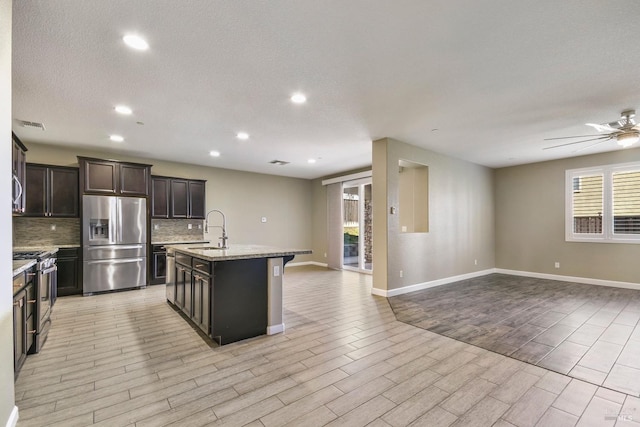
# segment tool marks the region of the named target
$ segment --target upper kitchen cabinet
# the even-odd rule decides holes
[[[152,184],[151,189],[151,216],[154,218],[169,218],[170,216],[169,208],[170,192],[170,183],[171,179],[167,177],[152,176],[151,179]]]
[[[12,183],[13,187],[12,198],[12,212],[15,214],[23,214],[25,210],[26,198],[25,190],[26,176],[26,153],[27,149],[13,132],[12,134]]]
[[[25,215],[43,217],[79,217],[79,173],[78,168],[35,164],[26,164],[26,204]]]
[[[152,176],[152,218],[159,218],[188,219],[205,219],[205,185],[206,181],[157,176]]]
[[[150,170],[151,165],[121,162],[117,161],[78,157],[81,172],[80,177],[80,181],[83,194],[113,195],[134,196],[148,196],[149,192]]]

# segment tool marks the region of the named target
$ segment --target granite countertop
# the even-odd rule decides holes
[[[208,241],[204,240],[200,239],[202,240],[188,240],[166,241],[154,241],[152,240],[151,244],[156,245],[165,245],[186,244],[193,244],[208,243]]]
[[[259,258],[271,258],[302,254],[312,254],[311,250],[305,249],[282,248],[258,245],[232,245],[227,249],[219,249],[215,247],[216,245],[209,243],[203,243],[199,244],[189,244],[167,245],[167,248],[187,254],[191,256],[211,261],[220,261]]]
[[[61,248],[76,248],[81,246],[79,245],[64,245],[46,246],[40,245],[42,246],[30,246],[13,246],[13,252],[39,251],[45,251],[55,253]]]

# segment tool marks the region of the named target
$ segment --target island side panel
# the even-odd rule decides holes
[[[267,335],[271,335],[284,332],[285,328],[283,317],[283,303],[282,276],[284,272],[284,265],[283,258],[269,258],[267,266],[268,288],[268,322],[266,331]]]
[[[211,298],[213,310],[211,314],[212,322],[212,337],[222,345],[257,336],[264,335],[267,327],[268,312],[267,283],[267,258],[262,258],[222,261],[214,261],[213,281]]]

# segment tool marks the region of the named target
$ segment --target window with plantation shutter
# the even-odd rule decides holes
[[[611,165],[593,168],[570,170],[566,171],[566,192],[567,196],[566,221],[566,241],[575,241],[640,243],[640,162],[627,164]]]

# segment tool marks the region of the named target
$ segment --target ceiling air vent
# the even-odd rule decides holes
[[[289,164],[290,162],[279,160],[275,160],[268,162],[275,165],[279,165],[281,166]]]
[[[37,129],[44,131],[45,130],[45,126],[41,123],[29,121],[22,120],[18,120],[18,121],[21,125],[22,126],[26,128]]]

